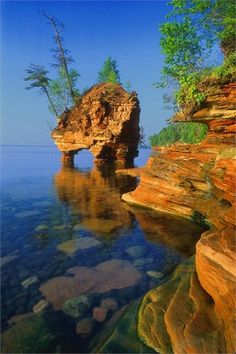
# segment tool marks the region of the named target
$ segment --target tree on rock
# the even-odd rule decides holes
[[[34,88],[38,88],[40,94],[44,94],[47,96],[49,103],[51,111],[52,110],[58,120],[58,113],[55,106],[53,102],[53,100],[49,92],[50,80],[47,75],[48,71],[42,66],[34,64],[30,64],[30,66],[26,69],[26,73],[29,74],[23,79],[26,81],[31,81],[30,85],[26,87],[26,91]]]
[[[168,4],[172,6],[172,10],[168,16],[169,21],[160,26],[161,38],[160,44],[164,55],[164,65],[162,71],[162,80],[157,85],[157,87],[163,87],[168,86],[174,88],[174,98],[178,109],[182,109],[189,106],[189,111],[191,116],[191,105],[193,110],[205,99],[207,89],[199,86],[203,79],[212,72],[212,66],[209,65],[209,56],[214,45],[218,44],[225,56],[224,76],[226,76],[235,64],[235,28],[236,24],[235,13],[235,0],[173,0]]]
[[[117,66],[116,60],[114,60],[110,57],[108,57],[105,61],[101,70],[99,71],[98,76],[98,82],[105,82],[116,83],[120,83],[120,79],[119,72]]]
[[[64,25],[55,18],[51,16],[49,16],[44,10],[41,14],[48,19],[50,24],[52,25],[54,33],[54,37],[53,38],[56,44],[56,48],[52,49],[53,55],[55,61],[56,62],[52,65],[60,71],[58,72],[63,72],[63,79],[66,80],[67,86],[73,103],[76,103],[77,93],[76,95],[75,86],[75,81],[72,80],[71,75],[69,68],[69,63],[70,65],[74,61],[70,54],[68,50],[64,48],[63,43],[64,40],[60,32],[64,29]],[[77,77],[78,79],[79,75],[77,72]]]

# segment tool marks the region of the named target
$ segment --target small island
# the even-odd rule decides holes
[[[51,135],[62,154],[62,162],[73,166],[74,155],[83,149],[87,149],[91,151],[96,161],[111,161],[132,162],[134,158],[138,155],[139,133],[139,115],[140,111],[138,98],[135,92],[130,93],[126,92],[122,86],[117,83],[101,83],[94,86],[83,95],[72,109],[62,114],[59,120],[58,126],[54,129]]]

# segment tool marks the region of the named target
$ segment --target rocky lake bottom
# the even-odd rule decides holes
[[[122,341],[122,337],[117,328],[130,331],[135,325],[138,303],[148,290],[163,282],[180,262],[194,254],[195,245],[202,231],[200,227],[186,220],[130,206],[120,200],[122,194],[135,188],[137,181],[134,177],[116,174],[114,165],[94,166],[91,157],[86,151],[79,154],[76,168],[72,169],[59,167],[59,155],[53,147],[3,147],[3,155],[1,223],[1,323],[3,352],[15,353],[30,352],[66,353],[99,351],[106,352],[120,352],[114,343]],[[133,348],[132,338],[128,341],[123,337],[124,343],[119,343],[123,352],[144,352],[144,348],[140,342]],[[136,164],[142,165],[150,151],[143,150]]]

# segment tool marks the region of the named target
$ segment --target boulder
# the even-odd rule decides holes
[[[121,289],[137,285],[142,279],[142,275],[129,261],[116,259],[111,259],[111,260],[103,262],[94,267],[74,267],[68,270],[68,273],[74,276],[62,276],[53,278],[41,285],[40,290],[48,302],[51,303],[55,310],[62,309],[64,303],[68,300],[77,297],[82,294],[105,293],[113,289]]]

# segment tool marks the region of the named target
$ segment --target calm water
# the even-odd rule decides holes
[[[15,327],[19,333],[29,313],[36,312],[42,315],[53,337],[43,351],[64,353],[87,352],[104,340],[104,328],[115,325],[115,320],[124,310],[126,305],[139,298],[172,272],[177,264],[194,253],[194,246],[201,232],[199,227],[187,221],[129,206],[120,200],[121,194],[134,189],[137,184],[136,178],[115,174],[115,165],[93,166],[92,156],[84,150],[76,157],[76,169],[68,169],[60,167],[60,155],[54,147],[22,147],[4,146],[2,150],[2,164],[1,185],[2,189],[1,226],[2,235],[1,252],[2,311],[1,315],[2,331],[6,332],[5,341],[15,341],[10,329]],[[151,151],[143,150],[135,161],[135,165],[143,165]]]

